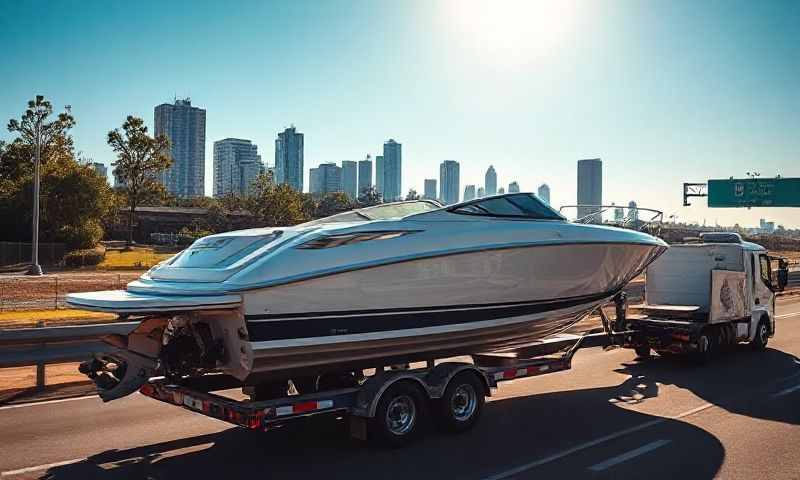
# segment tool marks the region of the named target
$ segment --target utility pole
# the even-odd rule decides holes
[[[41,106],[37,106],[36,139],[35,154],[33,204],[32,241],[32,260],[30,268],[27,273],[29,275],[42,276],[42,271],[38,258],[39,240],[39,215],[40,177],[41,149],[41,134],[43,114]]]

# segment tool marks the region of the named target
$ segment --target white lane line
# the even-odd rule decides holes
[[[79,458],[77,459],[67,460],[53,463],[29,467],[9,471],[1,472],[0,477],[6,477],[18,475],[57,467],[62,466],[83,462],[88,460],[85,458]]]
[[[668,444],[672,441],[663,439],[661,440],[654,441],[635,449],[594,465],[588,468],[590,471],[599,472],[607,469],[649,452]]]
[[[784,318],[796,316],[800,316],[800,312],[796,312],[792,313],[779,315],[776,315],[775,318]]]
[[[74,397],[70,398],[58,399],[46,401],[34,402],[20,404],[10,405],[0,407],[0,411],[13,409],[30,407],[42,405],[47,405],[68,402],[90,399],[95,398],[99,398],[99,395],[87,395],[89,396]]]
[[[672,420],[678,420],[715,406],[707,403],[695,408],[687,411],[673,417],[664,417],[643,423],[639,425],[622,430],[576,446],[535,461],[521,465],[512,469],[501,472],[485,478],[482,480],[500,480],[512,477],[529,470],[581,451],[638,431]]]
[[[796,391],[800,390],[800,384],[799,384],[792,387],[789,387],[785,389],[771,395],[771,398],[778,398],[789,394]]]

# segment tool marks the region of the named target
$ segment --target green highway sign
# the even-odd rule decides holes
[[[800,178],[748,178],[746,179],[739,179],[709,180],[707,184],[708,207],[716,208],[739,207],[800,207]]]

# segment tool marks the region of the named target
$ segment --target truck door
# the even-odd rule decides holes
[[[770,319],[772,323],[770,331],[774,332],[774,311],[775,295],[773,289],[770,259],[766,253],[754,253],[757,257],[758,270],[754,274],[755,285],[754,296],[754,301],[758,302],[756,308],[761,307],[760,309],[768,312]]]

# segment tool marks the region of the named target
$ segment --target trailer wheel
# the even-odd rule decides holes
[[[443,396],[436,401],[437,411],[437,422],[440,429],[450,433],[460,433],[470,429],[477,421],[481,414],[485,399],[484,393],[485,389],[483,382],[472,372],[461,372],[453,377],[448,384]]]
[[[380,397],[374,417],[369,420],[370,438],[385,446],[398,447],[408,443],[420,433],[425,416],[425,398],[419,388],[408,382],[399,382],[388,388]]]
[[[762,318],[759,323],[757,329],[754,339],[751,343],[752,348],[757,351],[761,351],[765,350],[769,339],[769,326],[766,319]]]

